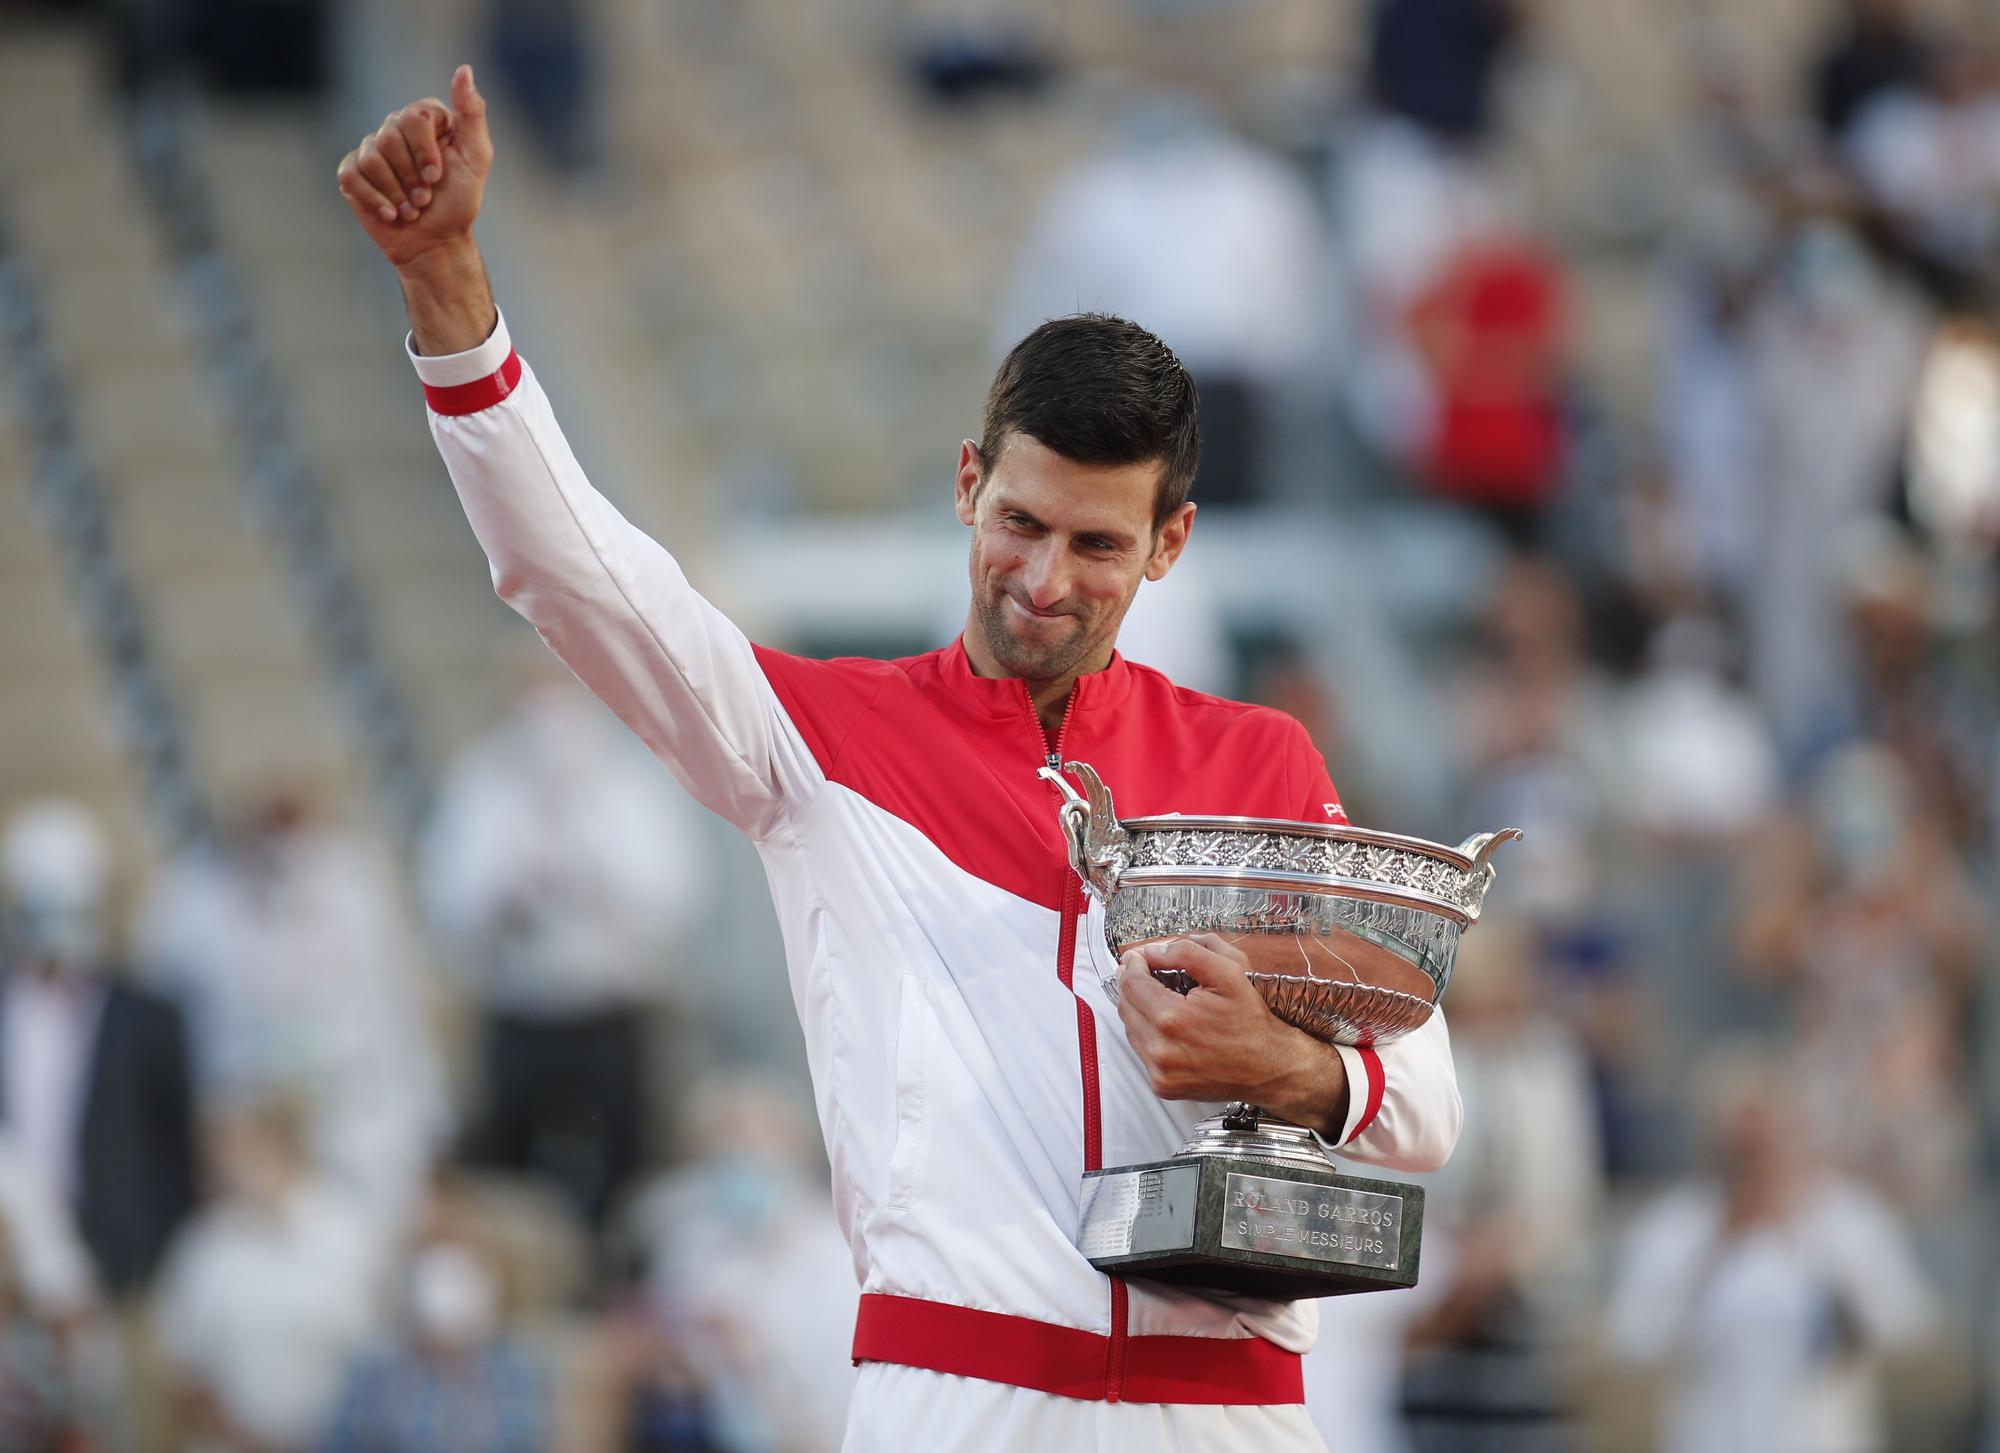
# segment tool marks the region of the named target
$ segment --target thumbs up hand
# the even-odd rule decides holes
[[[337,171],[338,188],[366,233],[391,263],[400,269],[432,253],[469,243],[493,157],[485,104],[468,65],[461,65],[453,76],[450,106],[435,98],[422,99],[394,112],[341,161]]]

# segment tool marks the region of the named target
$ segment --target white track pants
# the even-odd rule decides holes
[[[861,1366],[850,1405],[842,1453],[1099,1453],[1327,1453],[1303,1405],[1241,1406],[1084,1402],[988,1381],[873,1361]]]

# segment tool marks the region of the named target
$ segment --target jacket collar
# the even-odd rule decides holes
[[[1019,716],[1028,704],[1021,678],[986,678],[975,674],[959,637],[941,652],[939,667],[941,684],[956,698],[972,703],[992,717]],[[1131,668],[1115,649],[1106,669],[1078,677],[1073,711],[1080,714],[1120,705],[1131,688]]]

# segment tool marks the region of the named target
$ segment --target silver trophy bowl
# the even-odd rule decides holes
[[[1064,794],[1058,813],[1072,864],[1091,898],[1087,932],[1109,952],[1090,955],[1115,1002],[1117,965],[1124,952],[1154,942],[1197,934],[1214,934],[1247,955],[1249,978],[1278,1018],[1328,1043],[1352,1046],[1384,1045],[1425,1025],[1448,985],[1460,936],[1476,920],[1495,875],[1488,859],[1501,844],[1522,836],[1518,828],[1479,834],[1455,847],[1341,824],[1250,818],[1171,815],[1118,820],[1109,790],[1088,763],[1068,762],[1064,769],[1082,788],[1051,767],[1040,772]],[[1186,1150],[1326,1162],[1312,1133],[1240,1104],[1200,1125]],[[1186,973],[1165,969],[1154,976],[1183,994],[1194,986]]]

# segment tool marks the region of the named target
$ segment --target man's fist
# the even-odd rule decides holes
[[[400,268],[437,249],[467,242],[478,214],[493,153],[486,117],[486,104],[475,84],[471,67],[461,65],[453,76],[450,107],[432,97],[395,111],[340,162],[337,172],[338,188],[366,232],[392,264]]]

